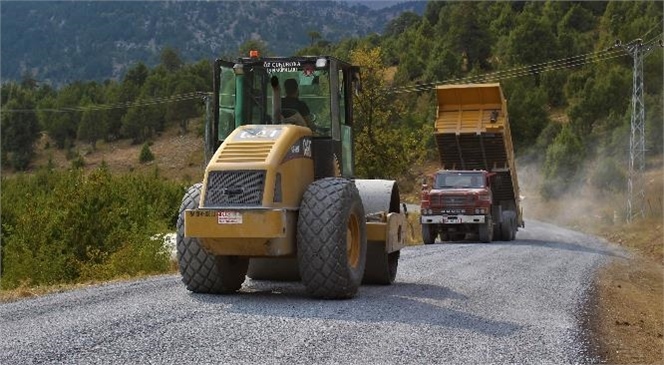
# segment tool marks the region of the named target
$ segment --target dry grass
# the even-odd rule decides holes
[[[5,303],[49,294],[58,293],[85,288],[102,284],[124,282],[154,276],[150,274],[141,274],[143,273],[133,276],[125,275],[106,281],[87,281],[82,283],[60,284],[55,285],[31,286],[24,284],[15,289],[9,290],[0,290],[0,303]],[[174,274],[178,272],[178,265],[176,261],[171,261],[169,268],[166,274]]]
[[[92,169],[101,165],[102,161],[106,163],[112,173],[126,173],[130,172],[149,173],[158,168],[160,175],[165,178],[180,181],[194,182],[202,180],[204,168],[203,145],[203,137],[196,132],[200,127],[202,121],[196,120],[190,123],[188,134],[180,135],[178,127],[170,128],[163,132],[152,140],[150,148],[156,159],[146,164],[141,164],[138,160],[142,144],[133,145],[130,140],[121,140],[110,142],[99,141],[94,151],[89,144],[79,143],[73,146],[73,150],[81,154],[85,161],[85,169]],[[71,163],[67,158],[66,150],[57,150],[47,136],[43,136],[37,144],[36,155],[30,166],[29,172],[48,165],[50,159],[55,169],[65,169],[70,167]],[[2,170],[3,174],[11,175],[15,172],[10,170]]]

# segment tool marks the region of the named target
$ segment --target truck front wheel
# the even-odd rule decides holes
[[[426,224],[422,224],[422,238],[425,245],[428,245],[436,243],[435,242],[436,233],[433,225]]]

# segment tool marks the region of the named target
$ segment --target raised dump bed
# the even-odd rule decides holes
[[[437,87],[437,118],[435,124],[435,136],[438,149],[441,168],[451,170],[484,170],[495,173],[499,176],[500,184],[493,185],[494,201],[512,201],[516,206],[516,212],[520,211],[518,205],[519,190],[514,159],[514,153],[508,117],[506,101],[498,83],[486,84],[441,85]]]

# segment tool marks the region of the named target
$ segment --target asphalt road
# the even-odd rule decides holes
[[[623,253],[596,238],[535,221],[527,221],[525,230],[519,231],[516,241],[486,244],[452,243],[410,247],[403,250],[396,282],[390,286],[363,286],[355,299],[339,301],[314,300],[307,297],[301,284],[247,280],[240,294],[228,296],[201,295],[189,293],[176,275],[162,276],[136,281],[103,285],[0,305],[0,364],[60,363],[157,363],[162,364],[185,363],[267,363],[302,364],[325,363],[358,364],[448,363],[470,364],[503,363],[556,364],[593,362],[592,354],[587,351],[580,323],[592,276],[598,267],[609,259],[625,257]]]

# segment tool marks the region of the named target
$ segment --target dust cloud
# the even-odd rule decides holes
[[[625,213],[627,200],[624,192],[607,192],[592,186],[589,176],[593,168],[593,162],[587,162],[576,177],[569,182],[569,186],[564,187],[565,192],[556,197],[546,200],[541,193],[542,185],[545,179],[542,164],[516,159],[517,171],[521,193],[521,204],[525,219],[533,219],[576,228],[592,226],[596,224],[613,224],[625,219]]]

